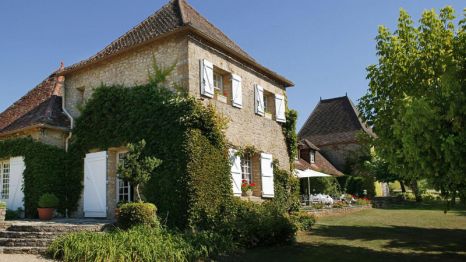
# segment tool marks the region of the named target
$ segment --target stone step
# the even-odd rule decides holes
[[[0,246],[7,247],[46,247],[54,240],[52,239],[34,239],[28,238],[30,239],[12,238],[0,238]]]
[[[20,238],[27,239],[31,238],[38,239],[53,239],[61,235],[65,234],[65,232],[30,232],[10,231],[0,231],[0,238]]]
[[[4,228],[5,231],[28,232],[77,232],[81,231],[98,232],[105,230],[105,225],[18,225],[14,224]]]
[[[0,247],[0,254],[45,254],[47,250],[47,248],[45,247]]]

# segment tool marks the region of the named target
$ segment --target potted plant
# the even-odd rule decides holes
[[[242,180],[242,183],[241,188],[243,193],[249,198],[252,196],[253,192],[253,190],[255,187],[256,186],[255,183],[248,183],[248,181],[246,180]]]
[[[44,221],[51,220],[53,216],[55,209],[58,205],[59,203],[59,199],[53,194],[49,193],[45,193],[39,198],[38,205],[38,209],[39,219]]]
[[[6,202],[2,201],[0,201],[0,221],[4,221],[5,220],[6,212]]]

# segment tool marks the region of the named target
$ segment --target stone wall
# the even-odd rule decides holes
[[[0,140],[8,140],[13,139],[30,137],[35,140],[49,145],[55,146],[59,148],[64,148],[67,135],[67,132],[56,130],[44,128],[45,129],[36,128],[32,128],[34,129],[30,129],[23,131],[17,132],[11,135],[2,137],[1,136]]]
[[[154,58],[158,66],[168,67],[176,63],[176,68],[168,80],[171,83],[175,83],[186,87],[188,82],[187,65],[187,40],[185,36],[178,34],[166,38],[160,39],[151,43],[115,56],[98,63],[66,75],[65,86],[65,104],[67,109],[74,118],[80,116],[79,109],[81,104],[90,98],[94,90],[103,83],[109,85],[117,85],[130,86],[148,83],[148,70],[152,69]]]
[[[351,156],[353,152],[357,152],[360,148],[361,147],[359,144],[355,143],[348,143],[344,144],[340,144],[323,146],[319,146],[320,150],[320,154],[321,152],[335,167],[341,171],[343,171],[346,169],[346,165],[347,159]]]
[[[188,43],[189,65],[189,89],[190,93],[203,100],[203,103],[213,105],[219,113],[230,120],[226,133],[226,137],[230,143],[236,146],[243,146],[252,145],[262,151],[272,154],[274,159],[278,159],[280,163],[280,167],[289,170],[289,159],[284,136],[282,132],[281,124],[272,119],[267,119],[254,113],[254,85],[258,84],[262,86],[264,90],[274,94],[285,94],[285,88],[251,70],[249,70],[236,61],[229,57],[218,52],[211,50],[207,47],[190,38]],[[242,80],[243,106],[241,109],[233,107],[230,102],[224,103],[215,99],[206,98],[200,95],[200,60],[206,59],[214,64],[214,66],[223,71],[241,76]]]

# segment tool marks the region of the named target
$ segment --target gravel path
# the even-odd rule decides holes
[[[53,260],[47,259],[37,255],[19,254],[0,254],[0,262],[47,262],[51,262],[55,260]]]

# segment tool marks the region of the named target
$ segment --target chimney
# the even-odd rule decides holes
[[[59,69],[55,72],[56,81],[53,93],[53,95],[60,96],[62,96],[64,81],[65,77],[63,75],[59,75],[64,69],[64,63],[62,62],[61,61]]]

